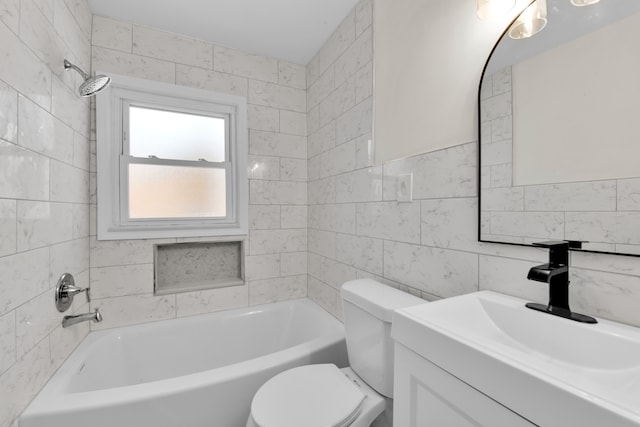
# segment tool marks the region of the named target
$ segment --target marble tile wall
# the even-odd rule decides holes
[[[430,300],[486,289],[493,290],[540,302],[547,301],[547,286],[526,280],[527,269],[547,260],[547,252],[541,249],[478,242],[477,141],[463,141],[454,147],[373,166],[372,150],[372,91],[371,0],[362,0],[307,66],[308,184],[309,206],[308,254],[309,296],[338,318],[343,317],[339,291],[343,281],[361,277],[372,277]],[[640,258],[574,252],[571,257],[571,300],[573,309],[640,327]],[[506,163],[511,162],[510,121],[497,114],[492,119],[492,144],[482,149],[490,152],[495,164],[483,171],[483,182],[490,182],[497,195],[508,202],[492,226],[514,229],[520,226],[510,215],[525,203],[524,194],[504,188],[512,181]],[[638,209],[638,182],[619,182],[616,203],[626,210]],[[397,202],[398,176],[413,174],[413,201]],[[511,87],[496,77],[496,95],[503,94]],[[565,193],[546,200],[549,205],[562,201]],[[597,202],[601,209],[612,203],[611,196]],[[573,204],[579,208],[589,200],[574,197]],[[550,222],[557,212],[549,208]],[[427,130],[417,138],[430,138]],[[394,141],[375,141],[382,145]]]
[[[85,0],[15,1],[0,1],[0,154],[0,427],[16,425],[15,419],[60,365],[89,331],[88,323],[67,329],[61,327],[62,315],[54,307],[54,288],[60,275],[66,271],[75,275],[77,286],[89,286],[89,234],[90,104],[75,93],[82,80],[77,73],[64,71],[63,62],[65,58],[86,70],[90,69],[91,14]],[[66,314],[89,310],[88,306],[80,296]]]
[[[160,81],[247,97],[249,130],[249,235],[244,244],[245,285],[158,296],[153,296],[153,244],[191,241],[207,241],[211,239],[183,239],[100,241],[96,239],[95,225],[96,215],[95,133],[92,133],[91,156],[92,160],[91,179],[90,281],[94,298],[91,309],[100,308],[105,320],[91,327],[100,329],[190,315],[307,296],[307,156],[306,75],[304,66],[252,54],[179,35],[101,17],[93,16],[92,70]]]
[[[512,79],[511,66],[489,75],[484,81],[481,95],[482,109],[482,181],[482,239],[515,243],[529,243],[542,240],[585,240],[584,249],[635,254],[640,254],[640,229],[636,226],[640,220],[639,206],[637,200],[640,193],[640,178],[585,181],[553,184],[513,186],[513,167],[512,106]]]

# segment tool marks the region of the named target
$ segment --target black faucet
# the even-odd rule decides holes
[[[552,241],[548,242],[533,243],[534,246],[549,248],[549,263],[540,265],[531,268],[527,276],[528,279],[549,284],[549,303],[546,305],[535,303],[527,303],[526,307],[539,311],[580,322],[585,323],[597,323],[597,320],[592,317],[570,311],[569,303],[569,249],[572,242],[566,241]]]

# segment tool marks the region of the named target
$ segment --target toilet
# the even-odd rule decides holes
[[[256,393],[252,401],[247,427],[368,427],[391,405],[393,394],[393,341],[390,336],[392,315],[395,309],[427,303],[419,298],[369,279],[360,279],[344,283],[341,293],[343,304],[347,349],[350,367],[340,369],[334,364],[307,365],[290,369],[275,376],[265,383]]]

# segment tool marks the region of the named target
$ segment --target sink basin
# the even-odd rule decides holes
[[[597,324],[584,324],[525,308],[525,300],[487,291],[482,291],[401,310],[395,315],[392,334],[397,341],[535,424],[542,426],[572,425],[606,427],[640,426],[640,329],[602,320]]]

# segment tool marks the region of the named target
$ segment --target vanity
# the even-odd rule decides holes
[[[527,308],[525,300],[489,291],[482,291],[409,308],[398,311],[393,320],[392,336],[395,340],[394,425],[420,427],[431,425],[441,427],[514,427],[527,426],[640,427],[640,331],[636,328],[600,319],[597,324],[580,323]]]

